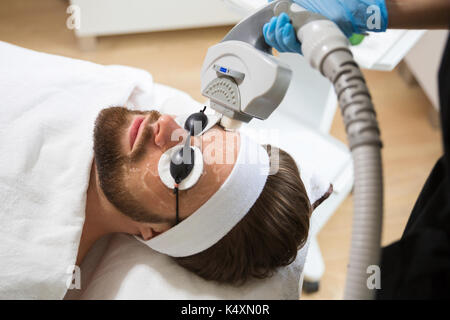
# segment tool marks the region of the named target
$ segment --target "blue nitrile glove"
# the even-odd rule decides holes
[[[263,28],[263,33],[266,43],[280,52],[297,52],[301,54],[301,46],[297,38],[295,30],[290,22],[290,18],[285,12],[279,15],[281,16],[271,18],[270,22],[266,23]]]
[[[293,0],[299,5],[308,10],[322,15],[335,22],[348,38],[354,33],[362,33],[369,31],[381,32],[386,30],[388,19],[388,15],[385,0]],[[267,43],[281,52],[289,51],[292,52],[300,52],[300,47],[294,31],[291,24],[282,14],[278,17],[273,17],[270,22],[265,24],[263,30],[263,34]]]

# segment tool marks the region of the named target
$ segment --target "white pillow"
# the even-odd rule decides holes
[[[272,277],[265,279],[255,279],[239,287],[219,284],[211,281],[206,281],[180,266],[171,258],[154,251],[138,241],[131,236],[123,234],[116,234],[109,239],[109,244],[101,260],[80,295],[79,299],[216,299],[299,299],[301,287],[301,276],[307,251],[307,245],[300,250],[296,260],[290,266],[279,268]],[[82,265],[82,275],[87,271]]]

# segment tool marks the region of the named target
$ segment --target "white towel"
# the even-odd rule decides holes
[[[100,109],[107,106],[148,103],[152,101],[153,83],[152,78],[147,72],[122,66],[103,66],[87,62],[36,52],[0,42],[0,240],[0,299],[27,298],[62,299],[66,291],[66,283],[70,276],[68,271],[75,262],[85,214],[85,198],[93,156],[93,132],[94,122]]]

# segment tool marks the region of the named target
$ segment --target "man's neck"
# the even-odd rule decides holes
[[[106,215],[105,208],[101,206],[100,196],[98,190],[96,175],[95,164],[93,164],[91,170],[89,183],[87,191],[85,214],[85,219],[79,246],[76,264],[80,265],[89,250],[98,239],[107,234],[113,231],[108,230],[107,226],[103,223],[102,218]]]

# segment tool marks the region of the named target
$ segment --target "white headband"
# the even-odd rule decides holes
[[[211,247],[227,234],[248,212],[259,197],[265,185],[270,167],[269,157],[266,150],[260,145],[241,133],[240,138],[240,146],[238,156],[233,168],[227,179],[213,196],[197,210],[187,218],[175,226],[161,234],[147,241],[137,236],[136,238],[154,250],[173,257],[181,257],[193,255]]]

